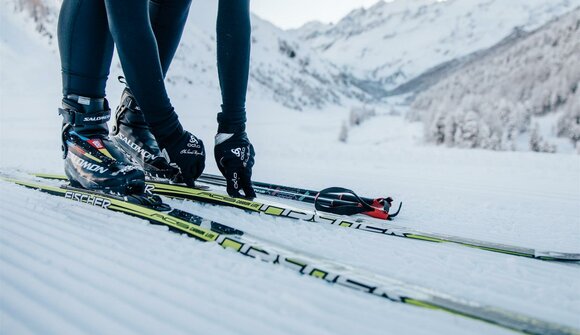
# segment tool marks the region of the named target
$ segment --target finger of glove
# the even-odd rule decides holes
[[[217,155],[215,156],[216,162],[216,164],[218,168],[222,175],[226,178],[228,177],[226,171],[225,167],[223,163],[223,160]]]
[[[227,193],[232,197],[238,198],[243,196],[240,193],[240,175],[238,169],[226,169],[225,177],[226,179],[227,184],[226,189]]]
[[[183,172],[185,183],[191,186],[194,182],[196,178],[195,176],[197,173],[197,168],[195,164],[192,164],[183,169]]]
[[[176,183],[181,183],[185,184],[190,187],[194,187],[195,185],[195,181],[194,179],[187,176],[184,173],[180,172],[171,180]]]
[[[195,179],[191,178],[184,178],[186,177],[182,178],[183,182],[188,186],[193,188],[194,186],[195,188]]]
[[[195,166],[193,170],[191,175],[194,180],[198,179],[201,175],[203,172],[205,168],[205,159],[203,159],[197,161],[194,166]]]
[[[182,178],[184,182],[185,183],[189,186],[194,186],[195,182],[199,177],[202,173],[205,167],[205,163],[204,160],[197,160],[190,165],[186,167],[182,168]]]
[[[256,198],[256,194],[251,181],[251,171],[246,170],[242,172],[241,171],[240,184],[240,185],[244,193],[245,197],[245,198],[250,199]]]
[[[183,155],[183,159],[188,167],[187,166],[189,177],[196,179],[200,175],[203,170],[205,166],[205,149],[204,144],[202,140],[195,137],[196,136],[191,135],[191,137],[196,139],[197,143],[189,143],[188,148],[189,154]]]

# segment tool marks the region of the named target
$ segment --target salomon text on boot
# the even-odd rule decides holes
[[[62,137],[63,141],[63,155],[65,162],[65,172],[72,186],[93,190],[98,190],[122,194],[136,194],[143,193],[145,188],[144,172],[127,158],[123,152],[109,139],[107,123],[111,113],[105,98],[98,99],[83,97],[75,95],[69,95],[63,99],[63,108],[58,111],[63,117]]]
[[[153,178],[172,179],[179,173],[179,169],[171,165],[163,155],[145,119],[144,115],[140,109],[129,88],[125,88],[121,98],[121,102],[115,114],[113,128],[111,133],[113,141],[133,160],[139,164],[143,169],[146,175]]]

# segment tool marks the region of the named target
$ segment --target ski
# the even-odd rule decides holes
[[[549,261],[580,261],[580,253],[568,253],[553,251],[547,251],[478,240],[443,234],[424,232],[399,226],[389,226],[393,228],[388,232],[381,228],[368,225],[355,226],[360,223],[360,219],[350,227],[358,227],[363,230],[396,236],[418,239],[435,242],[448,242],[490,251]],[[323,191],[317,191],[288,186],[269,183],[252,181],[252,183],[257,193],[269,196],[301,202],[310,203],[315,203],[318,197]],[[225,187],[226,183],[225,179],[221,176],[210,174],[203,174],[198,180],[206,184]],[[360,197],[363,201],[376,204],[381,198],[375,199]],[[353,196],[347,195],[343,200],[356,202],[357,200]],[[388,216],[389,221],[398,214],[401,208],[401,203],[398,209],[395,213]],[[361,213],[377,218],[382,217],[367,213]],[[391,204],[392,199],[389,197],[387,202],[386,206]],[[349,221],[347,225],[353,223]]]
[[[316,209],[334,214],[345,215],[361,214],[380,219],[387,220],[391,220],[399,214],[402,206],[402,202],[399,203],[398,209],[394,212],[390,212],[392,205],[393,199],[389,197],[372,198],[359,196],[352,191],[344,188],[333,187],[318,191],[310,190],[287,186],[253,181],[252,184],[256,193],[279,198],[314,204]],[[204,183],[217,186],[226,186],[225,178],[221,176],[209,174],[202,174],[198,180]]]
[[[19,185],[90,206],[96,207],[126,214],[146,220],[152,223],[167,226],[173,231],[186,234],[196,239],[207,242],[214,242],[227,249],[231,249],[243,255],[270,263],[282,265],[296,272],[376,296],[395,302],[403,303],[425,308],[438,310],[482,321],[529,334],[569,334],[580,335],[580,330],[502,309],[452,297],[390,278],[368,273],[314,256],[305,254],[245,233],[232,227],[205,219],[185,211],[172,208],[161,201],[159,197],[147,195],[139,196],[124,196],[108,194],[70,187],[65,184],[54,185],[36,180],[27,180],[0,175],[1,180]]]
[[[234,198],[202,188],[192,188],[176,184],[158,181],[157,182],[149,181],[146,186],[149,191],[159,195],[208,203],[215,205],[224,205],[252,212],[256,212],[272,216],[303,220],[309,222],[325,223],[344,228],[353,229],[388,236],[392,236],[435,243],[450,243],[498,253],[547,261],[576,262],[580,261],[580,253],[568,253],[552,251],[547,251],[462,237],[444,234],[426,232],[391,224],[383,226],[373,225],[360,220],[352,220],[342,217],[324,213],[298,209],[286,205],[265,203],[255,199],[251,200],[240,198]],[[46,174],[34,174],[35,177],[60,180],[66,180],[65,176]]]

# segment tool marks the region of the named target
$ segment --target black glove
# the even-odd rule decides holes
[[[173,181],[181,182],[193,187],[194,186],[194,182],[202,173],[205,167],[205,151],[203,142],[187,131],[184,131],[182,135],[178,137],[176,142],[172,144],[164,144],[163,149],[167,154],[171,164],[175,164],[180,170],[180,175],[179,173]]]
[[[227,193],[233,197],[242,197],[239,190],[243,190],[245,198],[252,199],[257,196],[251,184],[252,168],[254,164],[255,151],[245,132],[234,134],[218,133],[215,138],[215,145],[214,152],[217,165],[227,182]]]

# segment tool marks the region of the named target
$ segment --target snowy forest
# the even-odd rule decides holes
[[[556,146],[545,139],[544,135],[553,135],[569,139],[579,154],[580,152],[580,59],[580,10],[579,8],[512,44],[500,48],[491,54],[464,67],[419,95],[413,103],[410,116],[420,118],[424,123],[425,139],[431,142],[464,148],[482,148],[496,150],[508,150],[527,149],[521,146],[527,145],[531,151],[552,152],[557,150]],[[552,123],[542,127],[547,121]]]

